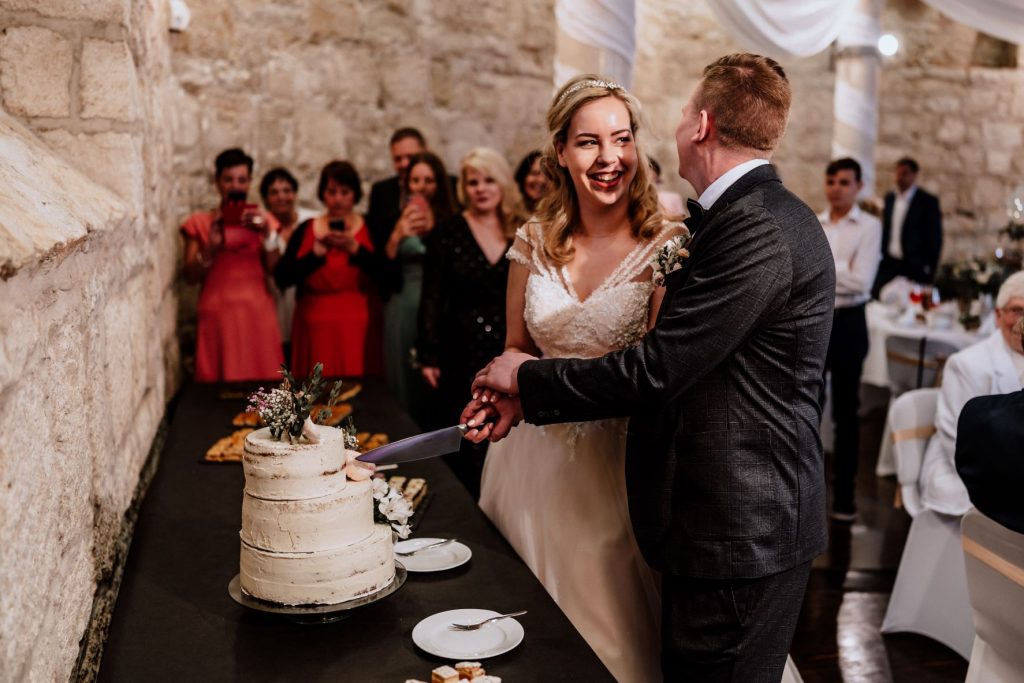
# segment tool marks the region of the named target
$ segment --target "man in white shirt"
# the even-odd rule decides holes
[[[857,206],[856,199],[863,186],[859,162],[851,158],[842,158],[829,163],[825,175],[825,193],[830,207],[818,216],[833,253],[836,273],[836,298],[832,329],[824,373],[831,374],[832,417],[834,428],[833,518],[839,521],[853,521],[855,514],[854,490],[859,450],[859,390],[863,364],[869,348],[865,309],[881,258],[882,229],[880,221]]]
[[[938,198],[918,187],[916,182],[919,170],[917,162],[913,158],[905,157],[897,161],[895,169],[896,191],[887,193],[884,202],[883,215],[882,260],[872,291],[876,299],[882,287],[897,276],[903,276],[915,282],[932,283],[938,265],[942,243],[942,230],[941,211]]]
[[[996,297],[996,331],[990,336],[950,356],[944,368],[935,421],[936,432],[927,445],[919,481],[922,503],[933,511],[951,515],[963,515],[972,505],[968,493],[956,470],[954,458],[959,416],[964,406],[973,397],[1016,392],[1024,388],[1024,346],[1020,335],[1014,331],[1024,314],[1024,272],[1016,272],[1003,283]]]

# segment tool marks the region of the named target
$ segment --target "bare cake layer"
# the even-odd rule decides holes
[[[243,460],[246,493],[254,497],[269,500],[302,500],[322,497],[340,492],[346,487],[344,438],[342,430],[318,425],[316,430],[320,443],[291,443],[287,440],[279,441],[272,439],[269,428],[263,428],[248,434],[245,440],[245,454]]]
[[[286,605],[315,604],[335,604],[379,591],[389,585],[394,578],[395,570],[391,528],[387,525],[375,525],[371,534],[357,543],[338,549],[308,553],[269,552],[255,548],[242,541],[240,556],[240,579],[242,590],[253,597]]]
[[[356,482],[350,480],[342,491],[330,495],[303,500],[269,500],[253,497],[247,492],[243,495],[241,540],[250,546],[272,552],[311,552],[343,548],[369,536],[374,530],[372,489],[370,480]]]

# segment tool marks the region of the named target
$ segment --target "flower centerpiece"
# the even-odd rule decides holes
[[[995,296],[1008,274],[1004,266],[985,260],[972,258],[966,260],[942,264],[936,275],[935,284],[944,299],[954,299],[958,301],[960,312],[960,323],[967,329],[976,329],[981,323],[981,306],[979,298],[984,295]]]
[[[411,502],[398,490],[390,485],[382,478],[375,478],[373,482],[374,514],[375,522],[381,524],[390,524],[393,530],[399,538],[406,539],[410,534],[410,528],[408,521],[414,512]]]
[[[689,231],[682,226],[683,233],[668,240],[656,254],[651,263],[652,269],[652,280],[656,287],[664,286],[666,277],[670,273],[680,270],[684,262],[690,255],[688,248],[691,238]]]

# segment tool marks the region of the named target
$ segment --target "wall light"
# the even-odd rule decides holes
[[[878,50],[883,56],[890,57],[896,54],[899,48],[899,40],[892,34],[887,33],[879,37],[878,42]]]

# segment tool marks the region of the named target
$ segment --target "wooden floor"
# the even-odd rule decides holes
[[[901,509],[894,509],[895,478],[876,478],[874,471],[885,418],[887,392],[865,386],[863,396],[861,447],[857,485],[858,520],[853,524],[832,524],[829,551],[814,562],[811,578],[791,652],[805,683],[963,683],[968,663],[949,648],[927,638],[911,634],[883,635],[879,632],[910,523],[910,517]]]

